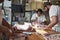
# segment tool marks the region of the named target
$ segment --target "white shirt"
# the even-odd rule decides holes
[[[52,5],[50,8],[49,13],[50,19],[52,22],[52,18],[50,17],[54,16],[57,16],[58,18],[58,23],[54,26],[57,26],[57,28],[60,27],[60,7],[56,5]]]
[[[37,22],[41,22],[39,23],[46,21],[46,19],[44,15],[38,16],[36,12],[34,15],[33,13],[31,20],[37,20]]]

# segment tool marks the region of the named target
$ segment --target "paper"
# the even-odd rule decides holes
[[[34,24],[35,28],[41,30],[41,29],[45,29],[47,26],[48,25],[36,24],[35,25]]]
[[[30,32],[22,32],[25,34],[33,34]]]

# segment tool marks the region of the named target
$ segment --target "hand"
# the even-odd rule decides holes
[[[45,30],[49,30],[53,28],[50,27],[46,27]]]
[[[32,24],[33,27],[35,24],[35,22],[30,23]]]

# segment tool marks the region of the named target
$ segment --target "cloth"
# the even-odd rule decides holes
[[[36,12],[34,15],[33,13],[31,20],[37,20],[37,22],[41,22],[39,23],[46,21],[46,19],[44,15],[38,16]]]
[[[56,29],[60,28],[60,7],[56,5],[52,5],[50,8],[49,13],[50,19],[52,22],[52,18],[50,17],[55,16],[59,17],[58,18],[58,23],[51,29],[55,30],[60,31],[60,29],[58,30]]]

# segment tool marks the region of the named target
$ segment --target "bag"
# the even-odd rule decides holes
[[[1,3],[5,0],[0,0],[0,4]]]

